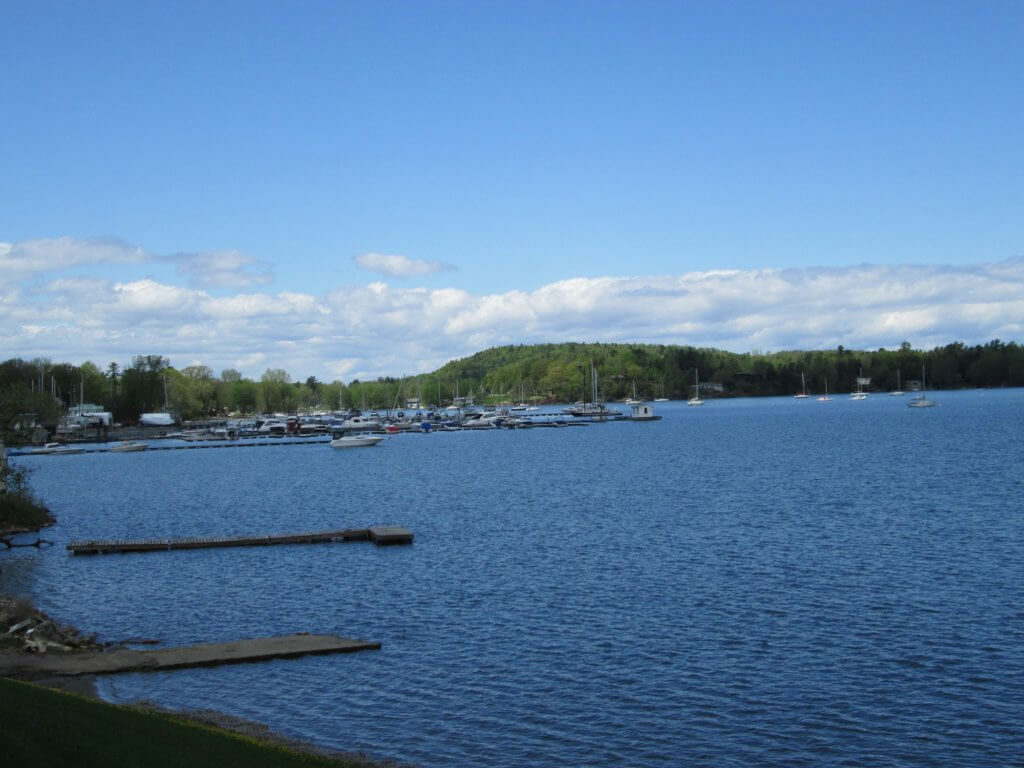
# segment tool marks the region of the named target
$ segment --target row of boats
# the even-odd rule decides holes
[[[85,449],[81,447],[58,442],[48,442],[37,448],[26,452],[31,455],[67,455],[83,453]],[[145,450],[149,447],[146,443],[135,441],[120,441],[113,444],[108,450],[112,452],[140,452]]]
[[[194,442],[236,440],[240,439],[331,436],[330,446],[338,448],[372,446],[380,443],[386,435],[412,431],[421,432],[489,429],[525,429],[533,427],[565,427],[575,422],[625,420],[650,421],[661,419],[647,403],[634,404],[630,415],[609,407],[602,403],[579,403],[554,413],[525,414],[509,408],[495,408],[479,410],[439,409],[407,414],[401,411],[382,415],[375,411],[365,414],[359,411],[337,412],[292,416],[269,414],[259,418],[230,420],[163,434],[162,438]],[[82,453],[86,448],[54,442],[27,452],[31,454],[56,455]],[[114,442],[108,450],[112,452],[138,452],[148,449],[147,443],[135,440]]]
[[[513,408],[455,409],[435,409],[426,411],[386,413],[357,411],[320,413],[290,416],[275,414],[247,420],[231,420],[213,425],[170,433],[165,436],[187,441],[220,440],[240,438],[333,435],[337,436],[354,433],[376,432],[391,433],[414,431],[509,428],[527,428],[540,425],[555,426],[569,423],[562,417],[568,416],[581,420],[655,420],[652,407],[643,403],[632,406],[630,414],[608,407],[603,403],[579,403],[556,413],[524,413]]]
[[[927,397],[925,381],[925,370],[922,366],[921,390],[908,401],[908,407],[921,408],[934,407],[937,403]],[[858,375],[857,382],[857,389],[849,395],[850,400],[866,400],[870,394],[862,388],[869,381]],[[803,399],[812,397],[807,390],[804,374],[802,372],[801,377],[802,391],[793,396],[797,399]],[[903,396],[907,393],[901,389],[899,375],[897,370],[897,388],[889,392],[890,396]],[[817,397],[818,401],[825,402],[830,401],[834,398],[829,397],[827,379],[824,380],[824,394]]]

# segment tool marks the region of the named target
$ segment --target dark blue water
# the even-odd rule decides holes
[[[302,631],[339,633],[383,642],[378,652],[105,679],[101,692],[116,700],[148,698],[172,707],[209,707],[265,722],[280,731],[329,746],[430,766],[811,765],[816,766],[1021,765],[1024,746],[1024,390],[938,393],[939,408],[908,409],[906,399],[875,395],[865,402],[768,399],[710,402],[702,408],[659,403],[662,422],[595,425],[585,428],[399,435],[372,449],[332,450],[324,445],[21,458],[61,522],[48,533],[61,547],[0,554],[4,589],[29,593],[57,616],[106,639],[145,636],[176,644]],[[378,548],[362,543],[87,557],[68,556],[62,545],[75,538],[271,533],[377,524],[406,524],[417,536],[412,547]]]

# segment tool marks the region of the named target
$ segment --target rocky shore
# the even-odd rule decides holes
[[[65,653],[100,650],[101,646],[96,640],[96,635],[82,635],[74,627],[59,624],[26,600],[0,595],[0,651],[19,651],[27,653]]]

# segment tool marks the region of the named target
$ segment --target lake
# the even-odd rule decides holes
[[[1019,765],[1024,746],[1024,390],[934,392],[936,409],[907,409],[907,399],[875,394],[865,401],[774,398],[655,404],[661,422],[600,424],[579,428],[394,435],[375,448],[338,450],[319,445],[16,458],[60,521],[45,533],[57,547],[0,553],[2,589],[32,596],[43,609],[105,641],[144,636],[177,645],[292,632],[333,633],[382,642],[381,651],[102,679],[101,695],[118,702],[146,698],[170,707],[211,708],[267,723],[275,730],[324,745],[425,766],[914,765]],[[402,524],[416,533],[413,546],[382,548],[360,542],[74,558],[63,550],[70,539],[281,533],[373,525]]]

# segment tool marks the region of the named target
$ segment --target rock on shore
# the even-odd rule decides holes
[[[100,648],[95,635],[84,636],[71,626],[60,625],[28,601],[7,596],[0,596],[0,648],[7,650],[18,650],[31,653],[69,652],[80,651],[94,651]]]

